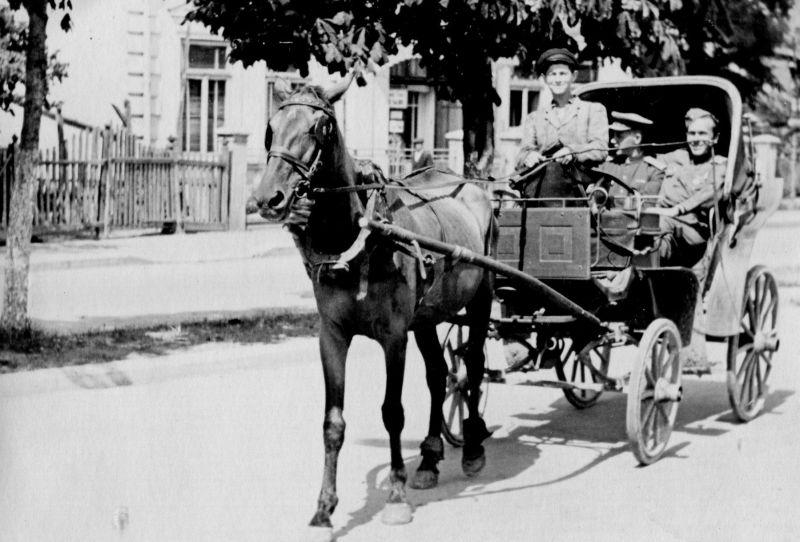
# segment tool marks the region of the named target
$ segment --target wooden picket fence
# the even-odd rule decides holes
[[[106,234],[113,229],[137,229],[173,223],[182,229],[223,229],[228,221],[229,183],[229,153],[210,154],[180,153],[143,146],[130,132],[97,129],[84,131],[59,148],[41,150],[34,204],[34,232],[49,232],[93,228]],[[6,165],[0,172],[0,204],[7,210],[6,186],[13,175],[13,150],[9,149],[0,154],[0,166]],[[3,212],[2,229],[7,227],[7,212]]]

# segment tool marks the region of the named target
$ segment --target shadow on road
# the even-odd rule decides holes
[[[461,450],[447,446],[446,459],[440,465],[440,481],[438,487],[424,491],[409,490],[409,498],[417,509],[438,501],[506,493],[561,483],[586,473],[598,465],[622,454],[630,453],[625,428],[627,397],[621,394],[609,394],[588,410],[576,410],[563,397],[551,403],[549,410],[525,412],[511,415],[518,425],[509,431],[507,436],[486,441],[487,465],[477,478],[465,478],[460,469]],[[682,452],[691,447],[691,442],[680,438],[680,434],[696,436],[718,436],[733,430],[740,424],[730,410],[725,382],[686,377],[684,381],[684,399],[678,411],[671,445],[663,456],[680,458]],[[574,470],[555,478],[534,483],[496,489],[489,488],[493,483],[511,479],[535,465],[540,456],[542,445],[580,448],[595,451],[595,457]],[[372,521],[384,507],[389,463],[374,466],[366,475],[367,492],[362,508],[350,514],[349,522],[334,534],[338,537]],[[769,392],[762,416],[778,414],[777,409],[795,392],[782,389]],[[360,444],[388,449],[388,439],[362,439]],[[419,456],[415,455],[405,462],[410,476],[418,466]],[[416,448],[419,442],[407,441],[402,444],[405,451]]]

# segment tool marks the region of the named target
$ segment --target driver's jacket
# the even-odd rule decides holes
[[[560,144],[576,152],[575,161],[591,165],[600,163],[607,157],[608,139],[608,122],[606,108],[600,103],[590,102],[574,97],[562,108],[558,108],[554,102],[542,109],[530,113],[524,120],[521,147],[516,160],[516,165],[519,169],[527,155],[532,151],[543,152]]]

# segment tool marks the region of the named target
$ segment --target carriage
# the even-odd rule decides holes
[[[755,151],[756,142],[734,85],[714,77],[684,77],[587,84],[579,91],[582,98],[603,103],[607,109],[646,114],[658,127],[649,137],[652,146],[674,148],[685,143],[685,128],[680,121],[687,106],[701,107],[719,118],[716,149],[727,156],[723,181],[706,219],[711,234],[704,253],[690,267],[665,267],[659,262],[659,217],[647,211],[656,202],[628,186],[621,197],[608,184],[627,185],[609,174],[582,197],[545,202],[524,198],[501,198],[493,212],[486,185],[498,193],[499,183],[492,180],[465,180],[453,174],[429,169],[397,181],[388,181],[374,164],[358,164],[348,155],[332,104],[345,92],[353,74],[329,90],[307,86],[288,93],[265,134],[268,167],[248,207],[284,224],[292,232],[313,286],[320,315],[320,350],[326,389],[324,426],[325,466],[317,511],[309,524],[331,539],[331,516],[336,506],[336,466],[344,435],[344,368],[351,337],[364,334],[382,344],[386,367],[386,395],[381,409],[391,451],[388,500],[381,519],[388,524],[408,523],[413,515],[405,490],[407,476],[400,446],[404,417],[401,398],[408,331],[413,331],[424,361],[431,402],[428,434],[420,446],[422,459],[410,484],[420,490],[438,484],[437,463],[443,459],[442,435],[454,445],[463,445],[462,469],[467,476],[475,476],[486,463],[482,441],[489,436],[480,409],[486,378],[501,379],[514,373],[536,374],[552,368],[557,379],[537,378],[536,384],[559,387],[576,408],[590,407],[606,392],[627,392],[626,431],[636,457],[643,465],[654,462],[665,452],[683,392],[683,373],[704,373],[705,366],[684,366],[683,347],[700,339],[727,344],[727,392],[737,418],[750,421],[763,407],[773,354],[779,347],[777,332],[778,293],[775,280],[764,266],[749,266],[756,234],[779,202],[782,188],[775,178],[774,156]],[[484,370],[487,328],[492,339],[521,347],[524,353],[504,371]],[[625,359],[629,370],[613,373],[611,359]],[[440,345],[435,326],[450,322]]]
[[[753,419],[763,407],[773,354],[778,348],[777,325],[778,293],[775,279],[763,265],[749,265],[757,232],[777,207],[781,194],[781,182],[774,177],[774,163],[755,152],[754,141],[738,92],[728,81],[712,77],[678,77],[589,84],[580,89],[581,98],[602,103],[610,110],[636,111],[653,119],[657,129],[648,135],[654,146],[683,139],[682,116],[687,104],[709,110],[721,121],[717,149],[728,156],[724,185],[708,218],[711,235],[704,254],[692,268],[660,267],[657,246],[659,239],[658,217],[646,211],[657,199],[632,192],[614,203],[604,190],[592,193],[582,203],[563,199],[558,206],[541,207],[535,199],[506,199],[499,209],[500,234],[496,260],[476,256],[474,261],[497,272],[495,295],[500,307],[491,320],[491,337],[506,344],[518,344],[522,352],[502,373],[553,370],[557,379],[535,378],[525,383],[562,388],[565,398],[579,410],[592,406],[604,392],[627,392],[626,432],[635,456],[642,465],[656,461],[666,449],[681,398],[683,375],[709,372],[709,364],[684,366],[684,351],[693,339],[727,343],[727,389],[732,410],[741,422]],[[442,433],[451,444],[460,446],[467,378],[462,364],[465,324],[453,319],[442,342],[450,370]],[[609,370],[620,351],[631,371],[615,375]],[[487,371],[489,380],[506,380],[495,370]],[[449,251],[448,247],[427,246],[431,249]]]

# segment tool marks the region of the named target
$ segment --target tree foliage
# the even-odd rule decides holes
[[[233,58],[247,65],[262,59],[273,69],[284,70],[291,64],[305,74],[311,56],[334,73],[384,63],[400,44],[411,44],[442,91],[456,99],[475,92],[491,97],[490,82],[473,77],[490,59],[517,56],[527,65],[547,46],[582,46],[580,56],[585,59],[617,57],[637,75],[646,76],[687,73],[723,75],[732,79],[748,94],[770,74],[761,61],[780,40],[785,29],[785,17],[794,0],[370,0],[364,1],[332,0],[309,2],[297,0],[242,1],[188,0],[193,6],[186,19],[202,22],[231,41]]]
[[[218,0],[186,0],[193,5],[186,19],[203,23],[230,40],[232,60],[241,60],[245,66],[263,59],[271,69],[283,70],[294,65],[305,76],[312,57],[333,72],[357,71],[359,84],[365,84],[361,73],[387,61],[400,44],[411,45],[441,97],[459,100],[462,105],[466,163],[477,163],[480,172],[485,172],[493,153],[493,105],[501,101],[493,87],[491,61],[503,57],[518,57],[522,71],[531,70],[533,60],[547,47],[566,46],[580,51],[579,58],[591,61],[615,56],[637,76],[692,74],[720,75],[733,81],[747,99],[753,99],[765,81],[773,80],[770,70],[762,61],[782,39],[787,11],[795,0],[330,0],[310,2],[299,0],[238,1]]]
[[[17,8],[13,9],[10,5],[0,6],[0,110],[8,111],[12,103],[21,104],[22,98],[18,93],[23,86],[26,72],[26,57],[25,52],[28,46],[28,39],[27,25],[14,15]],[[51,82],[55,80],[60,81],[67,75],[67,65],[59,60],[56,52],[47,56],[47,79]],[[69,29],[72,21],[68,13],[64,13],[61,21],[62,29]],[[62,2],[51,2],[52,6],[64,4],[61,9],[67,9],[67,1]]]

